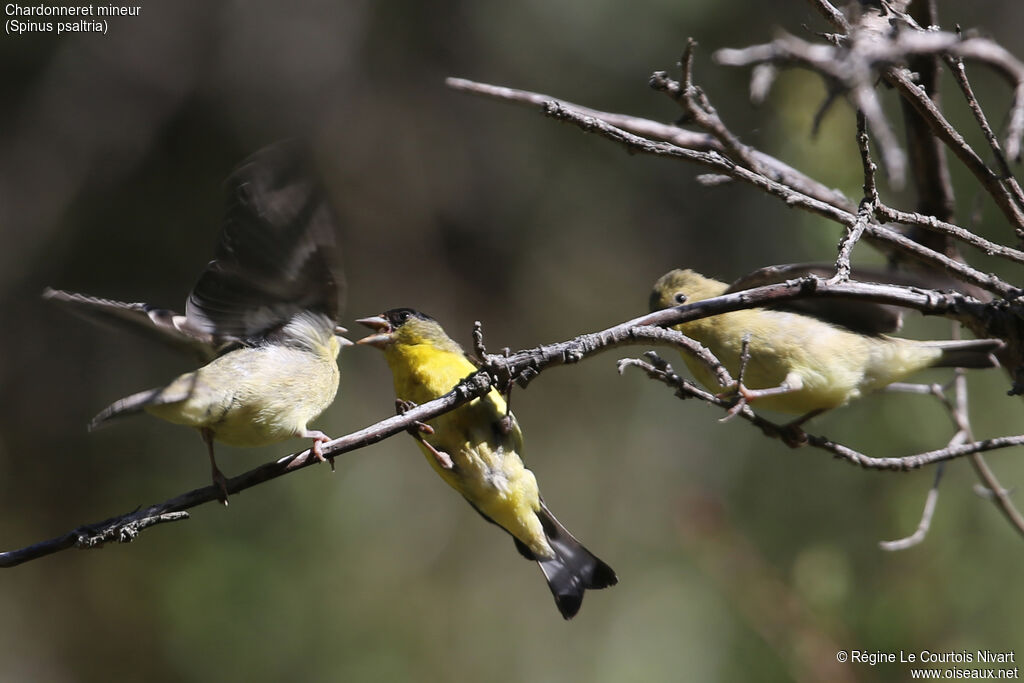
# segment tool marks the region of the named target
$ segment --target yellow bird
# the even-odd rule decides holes
[[[708,347],[736,379],[738,375],[744,336],[749,336],[749,359],[741,387],[733,387],[748,401],[757,400],[759,405],[772,410],[805,415],[804,419],[844,404],[928,367],[991,367],[997,364],[992,353],[1003,345],[999,340],[919,341],[891,337],[863,326],[854,329],[805,314],[772,308],[754,308],[712,316],[677,325],[675,329]],[[673,270],[661,277],[655,284],[649,302],[652,311],[708,299],[751,286],[747,283],[733,287],[690,270]],[[713,373],[700,361],[683,352],[683,360],[699,382],[713,391],[721,390]],[[844,311],[842,302],[830,302],[838,320]],[[845,324],[852,325],[852,317],[844,317]],[[861,313],[865,304],[857,301]]]
[[[339,381],[337,357],[341,348],[352,343],[339,335],[345,329],[338,327],[342,278],[337,256],[335,218],[311,172],[305,155],[293,144],[282,143],[260,151],[236,169],[227,181],[227,215],[215,253],[187,299],[184,316],[146,304],[117,302],[48,288],[43,296],[102,322],[127,325],[194,352],[209,363],[162,386],[120,399],[98,414],[89,425],[91,430],[115,418],[144,411],[168,421],[198,429],[207,447],[214,480],[227,504],[227,481],[215,463],[213,440],[236,446],[259,446],[294,437],[313,438],[312,452],[323,461],[321,445],[331,438],[307,425],[334,401]]]
[[[586,589],[604,588],[618,583],[614,571],[577,541],[553,516],[541,499],[534,474],[522,463],[522,432],[499,392],[493,391],[429,422],[426,431],[418,434],[421,447],[436,472],[486,519],[510,533],[520,554],[539,563],[562,617],[569,620],[578,612]],[[382,349],[393,376],[398,401],[419,404],[441,397],[477,369],[461,349],[430,316],[410,309],[394,309],[377,316],[357,321],[376,331],[355,343],[372,345]]]

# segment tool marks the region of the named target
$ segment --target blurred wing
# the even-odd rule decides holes
[[[226,180],[227,206],[225,222],[214,256],[189,295],[185,313],[190,324],[218,338],[242,340],[264,337],[304,310],[323,314],[336,322],[340,316],[343,281],[336,240],[336,220],[306,156],[295,143],[279,143],[254,154]]]
[[[879,335],[897,331],[901,328],[903,311],[900,307],[860,300],[828,298],[806,298],[772,305],[767,308],[792,312],[808,315],[862,334]],[[835,274],[835,267],[831,264],[798,263],[764,267],[749,274],[732,283],[728,289],[728,293],[781,282],[810,275],[828,278]],[[916,286],[924,286],[924,282],[909,275],[881,269],[854,268],[850,277],[857,281]]]
[[[98,298],[82,294],[47,288],[43,293],[43,298],[60,304],[73,313],[94,322],[110,325],[119,329],[127,329],[195,355],[205,362],[215,357],[218,349],[214,338],[207,332],[190,326],[185,317],[169,310],[142,303],[128,303]]]

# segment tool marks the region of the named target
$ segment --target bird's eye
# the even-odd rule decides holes
[[[687,301],[687,297],[683,292],[678,292],[673,297],[676,304],[682,304]]]
[[[407,311],[402,311],[399,315],[399,320],[400,322],[404,322],[408,320],[411,314]]]

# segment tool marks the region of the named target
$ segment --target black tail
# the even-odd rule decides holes
[[[561,525],[542,502],[538,515],[549,543],[555,553],[555,558],[542,560],[537,558],[520,540],[514,539],[518,550],[524,557],[537,561],[545,577],[560,612],[565,619],[571,619],[579,611],[586,589],[599,589],[615,585],[618,579],[613,569],[590,552]]]
[[[940,347],[943,352],[941,358],[935,363],[933,367],[948,367],[979,368],[998,367],[999,363],[993,354],[1004,346],[1003,341],[996,339],[976,339],[972,340],[933,342],[933,344]]]

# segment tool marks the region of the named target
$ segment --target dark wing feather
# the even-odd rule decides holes
[[[281,143],[261,150],[236,169],[226,182],[227,208],[224,226],[214,256],[190,294],[185,308],[188,322],[219,338],[247,340],[266,336],[303,310],[323,314],[336,322],[340,316],[343,282],[336,239],[336,219],[306,155],[295,143]]]
[[[766,308],[798,313],[814,317],[859,333],[869,335],[879,335],[897,331],[901,327],[903,308],[862,300],[827,298],[806,298],[771,305]],[[764,267],[753,272],[730,284],[726,294],[812,275],[827,278],[835,274],[835,265],[825,264],[798,263]],[[897,284],[911,286],[922,286],[922,282],[902,273],[866,268],[854,268],[850,277],[857,281]]]
[[[133,331],[195,355],[203,362],[211,360],[217,355],[218,345],[212,335],[189,325],[186,318],[168,309],[163,309],[144,303],[129,303],[105,299],[77,293],[47,288],[43,293],[43,298],[58,303],[73,313],[91,321]]]

